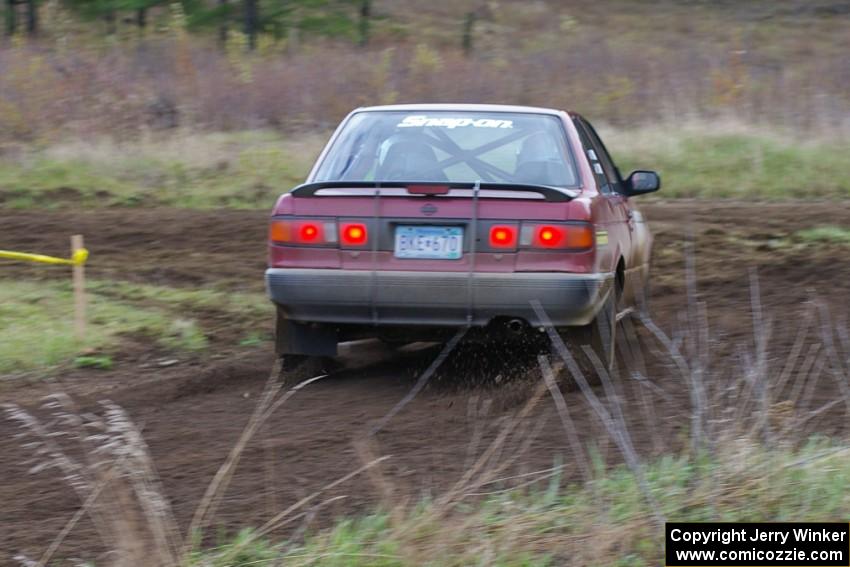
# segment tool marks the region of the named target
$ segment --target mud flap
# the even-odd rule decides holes
[[[336,356],[338,338],[336,329],[330,326],[295,322],[287,319],[278,311],[276,327],[275,344],[277,355],[294,354],[316,356]]]

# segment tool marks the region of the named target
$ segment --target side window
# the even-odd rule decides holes
[[[611,194],[611,189],[598,153],[591,142],[588,134],[582,122],[576,119],[574,123],[577,129],[585,154],[589,161],[598,185],[602,194]]]
[[[601,164],[609,183],[611,192],[621,192],[621,180],[619,172],[604,145],[594,129],[587,121],[582,120],[582,123],[585,127],[592,144],[597,151]]]

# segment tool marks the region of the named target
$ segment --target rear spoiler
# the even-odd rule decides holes
[[[329,181],[323,182],[305,183],[294,188],[289,192],[296,197],[314,197],[318,191],[325,189],[365,189],[400,188],[406,189],[410,194],[424,194],[435,195],[446,194],[452,189],[465,189],[474,190],[477,184],[483,190],[503,190],[521,192],[525,191],[540,194],[546,201],[555,202],[567,202],[577,197],[579,193],[575,190],[545,185],[515,183],[465,182],[413,182],[391,181]]]

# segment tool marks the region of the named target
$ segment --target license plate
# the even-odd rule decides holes
[[[460,259],[462,255],[463,231],[462,227],[406,226],[397,226],[395,233],[395,244],[394,253],[396,258],[423,259],[448,259],[453,260]]]

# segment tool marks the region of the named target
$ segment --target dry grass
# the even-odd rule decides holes
[[[243,53],[237,40],[224,52],[203,34],[189,34],[168,18],[142,38],[120,35],[105,42],[92,27],[45,24],[46,33],[36,42],[0,40],[0,207],[42,206],[68,193],[83,204],[267,207],[280,192],[300,181],[328,133],[348,111],[358,106],[400,102],[483,102],[539,105],[577,110],[609,131],[606,138],[624,169],[648,167],[662,170],[668,196],[845,196],[850,193],[847,153],[850,141],[846,17],[833,0],[731,3],[639,3],[610,0],[579,6],[567,0],[477,4],[476,51],[468,58],[459,48],[460,21],[471,5],[443,0],[413,7],[412,1],[375,1],[374,39],[367,49],[353,49],[348,40],[263,38],[257,53]],[[51,4],[49,17],[61,20],[57,5]]]
[[[271,131],[247,131],[235,133],[208,133],[177,130],[164,133],[147,133],[132,140],[123,140],[105,136],[92,139],[75,138],[44,146],[21,146],[0,157],[0,205],[13,208],[50,207],[65,199],[79,206],[131,206],[166,205],[188,207],[269,207],[279,194],[301,182],[324,141],[326,134],[299,134],[285,139]]]
[[[47,398],[42,408],[49,415],[46,421],[19,406],[8,404],[4,406],[8,418],[18,424],[26,447],[32,451],[31,474],[53,469],[59,470],[63,480],[81,499],[81,507],[36,562],[22,555],[17,558],[23,565],[43,566],[49,564],[57,550],[83,515],[90,516],[109,552],[108,564],[118,567],[135,567],[141,565],[172,567],[185,564],[193,557],[198,538],[210,521],[220,503],[245,448],[265,421],[300,389],[324,377],[318,376],[304,381],[282,392],[281,369],[276,363],[254,411],[237,442],[208,486],[184,536],[177,527],[170,504],[164,494],[154,465],[140,431],[121,408],[109,401],[101,402],[102,413],[81,412],[67,396],[59,394]],[[241,541],[244,546],[286,523],[305,506],[318,498],[323,490],[304,498],[271,519],[253,535]],[[379,457],[365,464],[328,485],[329,490],[389,458]]]
[[[117,37],[106,43],[89,32],[50,29],[39,43],[29,44],[20,39],[0,45],[0,143],[6,145],[50,139],[138,136],[146,131],[179,127],[216,131],[267,128],[291,131],[326,130],[357,105],[420,101],[483,102],[531,104],[576,109],[594,119],[622,126],[730,116],[747,123],[767,123],[815,133],[848,132],[848,125],[846,16],[833,11],[829,1],[731,4],[627,3],[610,0],[589,6],[563,2],[488,3],[479,15],[474,56],[466,58],[459,48],[460,22],[469,6],[441,1],[412,9],[409,2],[376,2],[375,38],[368,49],[353,50],[347,40],[333,41],[305,38],[297,46],[285,39],[265,38],[258,53],[247,55],[235,47],[223,52],[204,37],[188,35],[173,21],[142,39]]]

